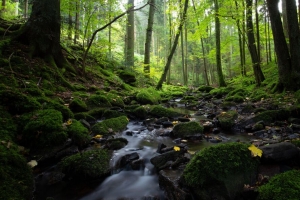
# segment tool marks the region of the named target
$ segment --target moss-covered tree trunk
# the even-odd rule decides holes
[[[60,16],[60,0],[33,0],[32,12],[29,19],[17,35],[15,39],[30,45],[30,56],[33,57],[35,56],[43,58],[53,66],[55,67],[72,69],[64,57],[62,51],[60,43],[60,31],[61,27]]]

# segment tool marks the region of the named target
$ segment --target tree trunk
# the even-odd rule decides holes
[[[148,26],[146,32],[145,52],[144,59],[144,75],[146,78],[150,78],[150,54],[151,46],[152,32],[154,19],[155,7],[155,0],[151,0],[149,1],[150,5],[149,12],[148,22]]]
[[[60,13],[60,0],[35,0],[33,3],[31,16],[27,22],[20,31],[20,32],[15,39],[19,40],[26,43],[30,45],[30,57],[38,56],[43,58],[50,63],[53,67],[66,68],[75,72],[71,67],[63,56],[60,44],[60,30],[61,26]]]
[[[283,28],[286,40],[287,39],[288,39],[289,35],[288,27],[287,16],[287,12],[286,8],[287,4],[287,1],[291,1],[289,0],[284,0],[280,1],[282,2],[282,18]],[[287,41],[288,44],[288,40]]]
[[[257,48],[255,44],[255,40],[253,28],[252,11],[252,0],[246,0],[246,2],[247,10],[246,8],[247,28],[248,46],[252,61],[252,64],[256,82],[257,87],[258,86],[260,86],[262,81],[265,79],[263,74],[261,70],[259,57],[257,52]]]
[[[28,17],[28,0],[25,0],[24,5],[24,18],[27,19]]]
[[[76,0],[75,5],[75,11],[76,9],[75,18],[75,31],[74,40],[74,44],[76,44],[79,39],[80,29],[79,31],[80,27],[80,1],[78,0]]]
[[[293,84],[293,80],[290,79],[290,73],[292,68],[291,65],[291,61],[289,53],[288,46],[286,42],[282,24],[281,19],[280,13],[278,9],[278,4],[279,0],[267,0],[267,5],[270,17],[272,32],[273,30],[273,35],[276,54],[277,56],[277,60],[279,75],[278,85],[278,89],[281,90],[285,88],[292,88],[294,83]]]
[[[286,6],[286,12],[289,14],[287,15],[288,29],[289,38],[290,46],[289,44],[290,49],[290,53],[292,64],[292,69],[294,73],[293,74],[297,76],[299,77],[299,74],[294,74],[295,73],[299,73],[300,71],[300,37],[299,26],[297,16],[297,11],[296,2],[294,1],[287,1]]]
[[[162,87],[163,82],[166,78],[167,73],[170,67],[171,62],[175,51],[178,44],[179,37],[182,31],[182,28],[186,18],[188,5],[188,0],[185,0],[184,9],[182,17],[180,21],[179,28],[178,26],[178,31],[176,33],[173,45],[172,46],[171,51],[168,57],[167,62],[164,68],[164,71],[156,87],[156,89],[161,89]]]
[[[71,40],[72,40],[72,31],[73,27],[71,26],[73,26],[72,17],[72,13],[71,15],[72,9],[72,3],[74,3],[70,1],[69,4],[68,19],[68,39]]]
[[[225,87],[226,85],[225,81],[224,80],[222,69],[221,56],[221,50],[220,35],[221,37],[220,28],[221,26],[219,16],[219,9],[218,0],[214,0],[215,6],[215,24],[216,42],[216,54],[217,70],[219,85],[219,87]]]
[[[134,67],[134,30],[134,25],[135,27],[134,20],[134,12],[130,12],[127,14],[127,18],[126,35],[127,39],[126,40],[126,53],[125,55],[126,59],[125,63],[127,67]],[[134,0],[128,0],[128,3],[129,7],[133,7],[134,5]]]
[[[259,21],[258,5],[258,0],[255,0],[255,12],[256,28],[256,32],[257,48],[257,53],[259,62],[261,63],[261,59],[260,46],[260,36]]]
[[[3,16],[5,12],[6,2],[6,0],[2,0],[1,6],[2,6],[1,10],[0,13],[1,11],[1,16]]]
[[[242,76],[246,76],[245,64],[244,59],[244,55],[245,51],[244,53],[243,43],[242,38],[243,40],[243,33],[241,29],[240,23],[240,19],[238,18],[237,17],[236,22],[238,30],[239,47],[240,55],[241,72]],[[239,10],[239,6],[238,5],[237,0],[235,0],[236,11],[237,10]]]

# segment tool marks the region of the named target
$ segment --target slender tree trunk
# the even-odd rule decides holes
[[[179,24],[178,31],[176,33],[174,41],[170,54],[169,54],[167,62],[165,66],[164,71],[156,87],[156,89],[161,89],[162,87],[163,82],[166,78],[167,73],[170,67],[171,62],[178,43],[179,37],[182,31],[183,25],[185,21],[187,13],[188,4],[188,0],[185,0],[184,7],[184,9],[182,17],[180,21],[180,26]]]
[[[258,0],[255,0],[255,11],[256,27],[256,32],[257,48],[257,53],[259,62],[261,62],[260,44],[260,35],[259,20],[258,5]]]
[[[265,53],[266,59],[267,64],[269,64],[269,57],[268,50],[269,52],[268,47],[268,42],[269,38],[268,40],[269,35],[268,34],[268,29],[267,31],[268,27],[267,25],[268,21],[267,18],[267,14],[266,12],[264,19],[264,25],[265,31],[264,29],[265,41],[265,49],[266,55]]]
[[[184,43],[183,34],[180,35],[181,43],[180,41],[181,49],[181,61],[182,71],[183,85],[186,85],[185,74],[186,74],[185,70],[185,66],[184,57],[185,57],[184,52]]]
[[[217,71],[218,75],[219,87],[225,87],[226,85],[226,84],[224,80],[222,69],[221,56],[221,46],[220,39],[221,33],[220,28],[221,26],[219,16],[219,9],[218,0],[214,0],[215,6],[215,23],[216,41],[216,53]]]
[[[125,53],[126,61],[126,67],[134,67],[134,43],[135,45],[134,38],[134,25],[135,27],[134,20],[134,12],[130,12],[127,14],[127,18],[126,35],[127,36],[126,43],[126,55]],[[129,7],[134,7],[134,0],[128,0],[128,3]]]
[[[6,0],[2,0],[1,7],[2,5],[1,12],[1,16],[3,16],[5,12],[6,8]]]
[[[145,52],[144,59],[144,75],[146,78],[150,78],[150,56],[151,44],[153,24],[154,20],[155,6],[155,0],[151,0],[149,1],[150,5],[149,12],[148,22],[148,26],[146,32]]]
[[[287,1],[291,1],[289,0],[283,0],[281,1],[282,3],[282,18],[283,28],[285,36],[287,43],[290,43],[288,42],[289,32],[288,28],[287,15],[287,9],[286,11],[287,7],[286,9],[287,3]]]
[[[19,14],[19,0],[15,0],[15,5],[16,3],[15,8],[15,16],[18,16]]]
[[[109,58],[112,59],[112,40],[111,36],[112,32],[112,27],[113,26],[109,25],[108,29],[108,33],[109,49]],[[112,14],[111,16],[112,8],[112,4],[110,0],[109,3],[109,21],[113,20],[112,19]]]
[[[184,64],[185,68],[185,84],[187,87],[188,83],[188,75],[189,77],[188,68],[188,38],[187,40],[188,36],[188,33],[186,23],[185,24],[185,32],[184,30],[185,34],[185,58],[184,62],[185,60],[185,66]]]
[[[25,0],[24,3],[24,18],[27,19],[28,17],[28,0]]]
[[[172,31],[172,18],[171,13],[170,11],[168,16],[169,28],[169,55],[172,49],[172,36],[173,38]],[[167,73],[168,74],[167,77],[167,84],[170,84],[171,76],[171,67],[170,65]],[[171,6],[171,2],[170,0],[168,1],[169,5],[169,9]]]
[[[79,37],[80,29],[79,31],[80,25],[80,1],[78,0],[76,0],[75,5],[75,11],[76,9],[75,18],[75,31],[74,40],[74,44],[76,44],[79,39]]]
[[[72,11],[72,3],[74,3],[70,1],[69,4],[68,19],[68,39],[71,40],[72,40],[72,32],[73,26],[72,13],[71,15]]]
[[[239,46],[240,56],[241,72],[242,76],[246,76],[245,64],[244,59],[244,55],[245,51],[244,53],[243,42],[243,31],[241,29],[240,23],[240,19],[238,18],[237,17],[236,22],[238,30]],[[237,1],[235,0],[236,11],[237,10],[239,10],[239,7]]]
[[[249,51],[251,56],[253,69],[257,86],[260,86],[262,81],[265,79],[263,74],[261,70],[259,57],[257,52],[257,48],[255,44],[255,40],[253,28],[252,9],[252,0],[246,0],[246,4],[247,8],[246,12],[247,20],[247,27],[248,45]]]

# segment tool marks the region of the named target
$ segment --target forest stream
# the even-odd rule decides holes
[[[128,199],[147,199],[151,200],[158,199],[166,199],[164,192],[159,185],[157,171],[150,161],[150,159],[159,154],[157,148],[162,144],[168,146],[174,146],[179,141],[173,140],[169,137],[162,134],[170,132],[173,128],[165,128],[161,126],[157,126],[151,129],[144,124],[143,121],[132,120],[127,124],[127,129],[120,133],[119,136],[127,139],[128,143],[124,148],[114,151],[110,162],[111,168],[111,175],[104,180],[99,181],[81,182],[65,181],[60,173],[56,173],[56,164],[36,173],[36,178],[35,199],[62,199],[75,200],[79,199],[84,200],[105,200]],[[182,140],[181,142],[185,142],[188,148],[188,152],[192,154],[204,148],[220,142],[228,142],[237,141],[248,142],[256,137],[240,131],[230,132],[224,132],[219,132],[206,134],[209,138],[191,142]],[[128,165],[122,168],[118,167],[118,161],[125,156],[133,157],[131,158],[144,161],[138,164],[140,169],[134,170]],[[176,111],[189,115],[190,121],[198,121],[202,120],[207,116],[197,116],[197,112],[189,110],[182,104],[177,103]],[[207,112],[210,109],[205,107]],[[218,138],[217,142],[214,138]]]

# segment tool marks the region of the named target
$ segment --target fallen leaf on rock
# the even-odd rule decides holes
[[[260,158],[262,155],[262,150],[258,148],[252,144],[250,147],[247,148],[250,150],[253,157],[259,156]]]

